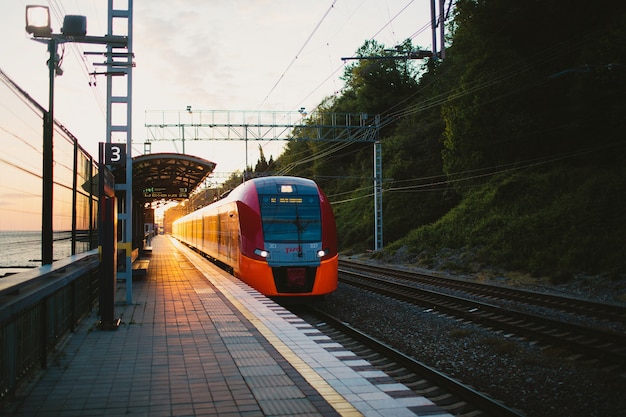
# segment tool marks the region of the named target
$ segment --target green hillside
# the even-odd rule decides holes
[[[620,190],[626,190],[626,171],[622,168],[580,168],[565,165],[541,170],[528,170],[498,177],[477,188],[436,222],[413,230],[405,237],[388,245],[385,251],[390,258],[400,249],[410,252],[404,255],[404,260],[419,263],[426,267],[431,266],[432,258],[441,248],[466,249],[465,263],[452,266],[459,272],[472,272],[472,263],[528,272],[540,276],[551,276],[555,281],[570,279],[575,273],[610,274],[614,279],[626,271],[625,242],[626,230],[624,218],[626,203],[620,196]]]
[[[449,47],[443,60],[365,59],[372,56],[396,56],[424,48],[407,41],[397,47],[366,41],[355,53],[363,58],[345,67],[343,92],[322,102],[319,111],[379,115],[383,176],[384,250],[376,256],[426,265],[444,249],[462,252],[465,265],[482,264],[566,279],[574,273],[607,274],[617,278],[626,274],[626,171],[626,3],[572,0],[564,8],[562,1],[457,0],[448,20]],[[305,131],[295,132],[284,153],[266,170],[315,178],[334,204],[342,250],[346,253],[366,252],[374,247],[373,184],[373,146],[369,143],[338,143],[297,140]]]

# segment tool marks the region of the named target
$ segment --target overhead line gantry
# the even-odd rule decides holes
[[[144,153],[151,153],[152,142],[161,141],[182,141],[182,149],[185,154],[185,141],[216,140],[231,140],[246,141],[246,167],[248,166],[247,153],[247,141],[252,140],[279,141],[300,140],[307,140],[352,143],[372,143],[374,147],[374,190],[375,250],[382,250],[382,159],[381,146],[379,138],[380,122],[379,116],[371,117],[364,113],[341,113],[319,112],[306,113],[303,108],[298,111],[247,111],[225,110],[193,110],[188,106],[186,111],[146,111],[145,126],[147,130],[147,137],[144,146]]]

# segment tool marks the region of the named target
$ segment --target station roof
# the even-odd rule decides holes
[[[188,198],[192,191],[196,188],[211,174],[215,167],[215,163],[199,157],[184,154],[172,153],[157,153],[141,155],[133,158],[133,194],[135,199],[146,201],[161,200],[182,200]],[[125,178],[119,178],[116,171],[116,182],[125,182]]]

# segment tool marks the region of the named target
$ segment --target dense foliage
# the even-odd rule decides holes
[[[406,258],[425,262],[442,248],[463,249],[472,254],[472,261],[556,276],[579,272],[620,274],[626,272],[626,204],[623,197],[626,186],[623,164],[626,148],[626,4],[616,2],[560,1],[457,0],[449,25],[449,39],[445,59],[414,60],[397,58],[415,49],[409,40],[391,51],[374,41],[367,41],[356,53],[364,58],[345,67],[343,92],[320,103],[319,112],[367,114],[372,122],[379,115],[383,162],[383,199],[385,255],[398,255],[399,248]],[[274,171],[315,178],[335,204],[341,248],[347,252],[373,248],[373,145],[361,142],[343,143],[301,140],[312,135],[301,128],[274,164]]]

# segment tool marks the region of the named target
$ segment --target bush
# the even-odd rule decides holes
[[[526,171],[506,177],[496,178],[467,194],[463,201],[438,221],[410,232],[407,237],[391,244],[386,249],[391,252],[405,246],[416,257],[418,253],[425,263],[433,263],[427,260],[443,248],[461,249],[470,247],[475,261],[492,266],[529,272],[535,275],[549,275],[559,282],[567,281],[575,273],[583,273],[620,275],[626,273],[626,263],[623,250],[626,245],[626,203],[619,197],[626,187],[626,176],[621,168],[594,170],[592,175],[589,167],[575,167],[559,166],[549,170],[533,172]]]

